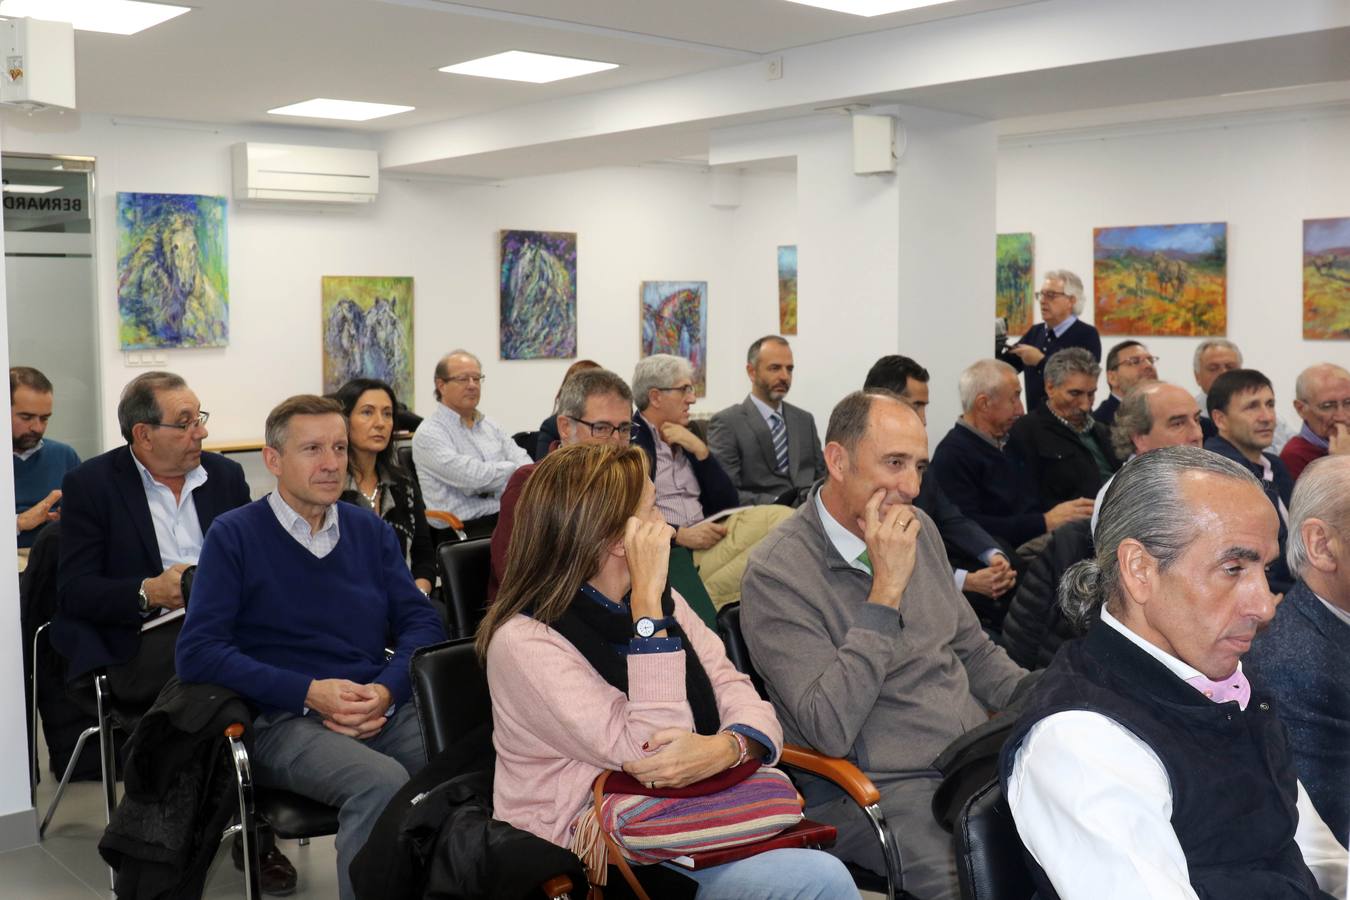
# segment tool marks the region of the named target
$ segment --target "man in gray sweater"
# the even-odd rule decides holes
[[[959,897],[952,839],[934,820],[930,806],[939,778],[932,761],[958,736],[987,720],[987,712],[1004,707],[1025,673],[986,637],[969,605],[956,590],[943,545],[932,520],[912,506],[928,459],[926,431],[912,407],[888,392],[856,392],[840,402],[831,415],[824,450],[828,473],[821,487],[753,551],[742,585],[742,627],[755,665],[763,677],[788,740],[852,760],[874,781],[902,862],[904,889],[922,900]],[[805,786],[808,816],[840,828],[835,854],[880,873],[885,871],[879,842],[861,812],[845,795],[821,781]]]

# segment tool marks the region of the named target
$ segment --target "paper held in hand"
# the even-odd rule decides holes
[[[726,509],[712,515],[696,523],[691,527],[695,527],[710,522],[723,522],[735,514],[745,510],[752,509],[754,506],[743,506]]]
[[[148,620],[141,626],[141,631],[145,632],[181,618],[186,614],[186,607],[180,607],[180,608],[170,611],[159,616]]]

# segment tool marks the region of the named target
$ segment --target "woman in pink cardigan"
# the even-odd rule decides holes
[[[478,632],[477,645],[492,693],[496,760],[494,816],[559,845],[572,846],[576,822],[591,804],[591,783],[600,772],[619,768],[654,787],[680,787],[730,768],[747,754],[772,764],[781,748],[782,732],[772,708],[728,661],[721,641],[665,582],[672,529],[660,518],[641,449],[578,445],[561,448],[541,461],[521,494],[501,589]],[[857,897],[856,888],[839,860],[820,851],[782,848],[702,871],[677,870],[698,883],[698,900],[721,898],[780,900]]]

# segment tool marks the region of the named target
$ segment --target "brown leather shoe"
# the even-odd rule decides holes
[[[259,865],[259,880],[262,893],[271,896],[287,896],[295,892],[297,885],[297,873],[295,868],[274,844],[268,851],[260,854]],[[232,849],[232,857],[235,868],[241,872],[244,868],[243,845],[241,840],[235,840]]]

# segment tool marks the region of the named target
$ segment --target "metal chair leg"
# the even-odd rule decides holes
[[[31,759],[30,782],[30,796],[32,803],[36,807],[36,792],[40,769],[38,754],[38,698],[37,694],[38,678],[38,641],[40,636],[50,623],[44,623],[36,629],[33,638],[30,675],[31,681],[31,728],[30,743]],[[56,808],[54,801],[52,809]]]
[[[80,735],[50,804],[39,829],[39,840],[43,837],[62,798],[88,738],[99,732],[100,728],[96,725],[85,729]]]
[[[99,673],[95,678],[95,693],[99,727],[99,740],[106,821],[109,825],[116,805],[116,765],[113,730],[111,715],[111,698],[106,674]],[[109,866],[109,886],[115,891],[116,883],[116,871]]]
[[[902,870],[898,847],[887,827],[884,814],[876,803],[862,807],[876,833],[881,845],[887,880],[887,900],[896,900],[901,887],[901,876]]]
[[[250,762],[242,738],[245,726],[236,722],[227,728],[225,734],[228,741],[235,770],[239,804],[239,811],[243,849],[245,892],[245,900],[261,900],[260,874],[258,863],[258,842],[253,783]]]

